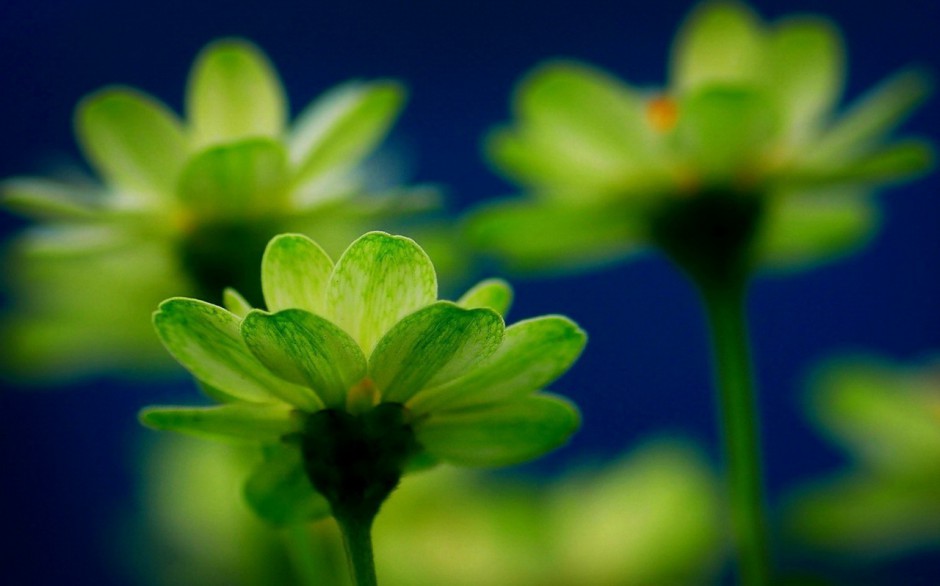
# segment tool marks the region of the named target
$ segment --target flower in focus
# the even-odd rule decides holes
[[[854,463],[850,468],[822,481],[808,485],[792,496],[788,512],[790,534],[824,555],[838,554],[868,557],[879,557],[901,553],[916,547],[940,547],[940,410],[940,363],[936,360],[914,367],[904,367],[879,360],[856,360],[828,364],[818,376],[811,395],[811,412],[819,428],[848,451]]]
[[[243,40],[223,40],[208,45],[195,61],[187,86],[185,120],[152,97],[127,87],[108,87],[81,100],[75,113],[75,131],[82,151],[103,184],[25,177],[3,182],[3,205],[41,221],[14,243],[10,267],[15,309],[5,327],[11,369],[44,376],[119,366],[138,368],[169,364],[154,337],[147,316],[159,301],[178,294],[220,302],[223,289],[232,285],[254,303],[260,303],[258,267],[265,246],[272,236],[286,231],[312,234],[335,255],[365,230],[393,226],[395,220],[437,207],[439,198],[428,189],[393,189],[364,162],[386,135],[405,101],[405,91],[396,81],[351,81],[327,91],[288,125],[288,102],[277,74],[259,49]]]
[[[928,144],[913,139],[886,143],[886,137],[927,96],[929,85],[921,73],[904,71],[880,85],[842,115],[835,112],[844,82],[843,45],[838,31],[824,19],[801,16],[766,25],[745,6],[729,2],[705,2],[688,18],[673,43],[668,87],[652,91],[629,86],[594,67],[574,62],[550,62],[536,69],[517,88],[513,103],[515,122],[490,134],[486,151],[497,169],[530,192],[530,197],[485,205],[469,218],[469,233],[478,246],[520,270],[554,270],[619,259],[648,244],[659,247],[693,274],[704,255],[724,256],[739,269],[800,267],[846,252],[864,242],[874,229],[878,214],[869,195],[875,186],[915,175],[929,167],[932,155]]]
[[[529,460],[563,444],[580,423],[575,407],[559,397],[537,391],[564,373],[579,356],[587,338],[569,319],[557,315],[533,318],[506,327],[500,313],[507,309],[511,292],[502,281],[484,281],[455,302],[438,301],[435,269],[423,250],[409,239],[372,231],[353,242],[336,263],[312,240],[300,235],[279,235],[265,250],[260,273],[267,311],[253,309],[233,290],[226,295],[228,310],[196,299],[175,298],[163,302],[154,316],[155,327],[166,348],[223,405],[204,408],[151,408],[142,412],[142,422],[155,428],[244,441],[264,447],[266,459],[248,478],[245,497],[258,513],[274,523],[287,523],[324,515],[367,500],[377,510],[405,470],[441,461],[470,466],[502,466]]]

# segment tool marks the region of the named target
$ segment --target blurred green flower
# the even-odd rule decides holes
[[[791,534],[823,554],[839,553],[870,557],[900,553],[914,547],[940,547],[940,435],[940,361],[934,360],[915,367],[906,367],[874,359],[856,360],[828,364],[818,376],[811,395],[811,412],[819,428],[848,451],[854,463],[851,468],[828,479],[808,485],[792,496],[787,518]]]
[[[798,267],[847,252],[863,243],[874,231],[878,215],[869,195],[875,186],[915,175],[931,165],[932,151],[924,141],[908,140],[886,144],[886,137],[927,96],[930,86],[922,73],[907,71],[890,78],[843,115],[834,113],[844,83],[843,45],[838,31],[826,20],[801,15],[768,26],[743,5],[731,2],[706,2],[692,13],[673,42],[668,86],[658,91],[632,87],[591,66],[569,61],[550,62],[535,69],[517,88],[513,103],[515,123],[490,133],[485,151],[497,169],[530,192],[530,197],[485,205],[469,218],[469,232],[479,247],[521,270],[556,270],[615,260],[649,244],[659,247],[690,272],[703,255],[725,255],[748,269]]]
[[[363,162],[385,137],[405,101],[405,90],[396,81],[354,81],[332,88],[305,109],[289,127],[287,100],[279,78],[261,50],[244,40],[223,40],[208,45],[195,61],[186,91],[186,119],[181,119],[161,102],[134,89],[111,86],[84,98],[76,108],[75,129],[80,147],[104,184],[25,177],[4,181],[2,205],[42,221],[14,244],[10,267],[16,309],[4,328],[14,355],[9,357],[10,368],[44,376],[118,366],[142,368],[167,365],[146,316],[159,301],[178,294],[219,301],[224,287],[234,286],[256,304],[261,300],[257,270],[264,247],[273,235],[287,231],[313,234],[334,255],[366,230],[393,226],[396,220],[438,207],[438,196],[429,189],[406,190],[383,187],[384,178]]]
[[[527,478],[488,477],[477,472],[442,465],[432,473],[409,475],[383,509],[375,527],[377,566],[383,584],[391,586],[571,586],[712,584],[726,549],[715,476],[697,450],[683,441],[650,441],[612,462],[550,481]],[[251,515],[232,487],[245,473],[250,459],[231,445],[178,439],[156,445],[157,451],[148,456],[147,493],[138,510],[146,514],[151,538],[147,551],[151,565],[143,565],[150,584],[198,585],[213,584],[300,584],[304,582],[286,570],[292,538],[306,537],[312,562],[310,583],[347,585],[337,527],[329,520],[282,528],[266,526]]]
[[[336,263],[312,240],[300,235],[281,235],[272,240],[264,254],[261,270],[262,286],[269,311],[254,310],[233,290],[226,294],[227,310],[200,300],[176,298],[163,302],[153,319],[164,346],[224,405],[205,408],[149,408],[141,414],[142,421],[150,427],[263,445],[268,457],[247,479],[246,499],[262,517],[281,525],[332,513],[339,518],[359,506],[378,508],[405,470],[441,461],[470,466],[501,466],[527,461],[563,444],[579,425],[578,411],[567,400],[537,391],[564,373],[581,354],[586,336],[572,321],[560,316],[542,316],[506,327],[500,312],[507,310],[512,292],[502,281],[483,281],[456,302],[438,301],[435,269],[423,250],[409,239],[372,231],[353,242]]]

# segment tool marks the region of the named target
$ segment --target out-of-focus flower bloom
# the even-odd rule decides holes
[[[521,270],[559,270],[619,259],[645,245],[659,246],[687,269],[695,249],[720,247],[724,240],[732,250],[707,250],[704,254],[740,255],[731,261],[751,267],[780,268],[804,266],[854,249],[871,235],[879,217],[869,194],[877,185],[913,176],[929,166],[933,155],[927,143],[913,140],[886,143],[886,136],[928,95],[928,83],[920,72],[901,72],[875,89],[844,114],[835,114],[844,79],[843,47],[839,32],[827,21],[803,15],[767,25],[743,5],[729,2],[707,2],[695,10],[680,30],[673,45],[668,85],[659,91],[632,87],[593,67],[575,62],[550,62],[536,69],[517,88],[513,103],[515,122],[490,134],[486,151],[497,169],[528,190],[530,197],[485,205],[469,219],[469,232],[479,247]],[[676,240],[685,238],[694,251],[677,250]]]
[[[103,183],[80,183],[28,177],[4,181],[2,205],[41,221],[14,244],[9,261],[14,308],[5,326],[8,369],[42,377],[113,367],[144,368],[169,365],[147,319],[156,303],[178,294],[219,302],[224,287],[235,287],[254,303],[260,303],[258,265],[265,245],[275,234],[289,232],[311,233],[334,255],[366,230],[393,227],[396,220],[438,207],[438,196],[429,189],[394,189],[362,163],[385,137],[405,101],[405,91],[396,81],[354,81],[335,87],[308,106],[290,126],[287,99],[277,74],[259,49],[243,40],[223,40],[208,45],[196,59],[187,86],[185,120],[155,99],[129,87],[109,87],[84,98],[76,108],[75,129],[81,149]]]
[[[900,553],[914,547],[940,547],[940,433],[940,364],[937,360],[915,367],[904,367],[875,359],[857,360],[828,365],[818,377],[811,396],[812,413],[820,429],[849,452],[854,462],[852,468],[824,481],[809,485],[793,496],[787,513],[791,534],[817,551],[869,557]]]
[[[428,473],[409,475],[384,507],[375,525],[376,562],[383,584],[406,586],[468,585],[507,586],[589,586],[711,583],[726,550],[716,481],[697,451],[673,440],[651,442],[612,463],[546,483],[520,478],[489,478],[470,471],[445,466]],[[306,539],[319,583],[340,586],[349,584],[338,530],[330,519],[283,529],[262,525],[244,506],[234,485],[247,471],[250,459],[226,445],[182,439],[159,444],[151,463],[152,481],[140,510],[149,512],[152,570],[146,571],[151,584],[199,585],[214,584],[302,583],[285,572],[292,531]]]
[[[555,315],[528,319],[506,327],[502,317],[512,293],[502,281],[483,281],[456,302],[438,301],[435,269],[424,251],[409,239],[372,231],[356,240],[335,263],[312,240],[300,235],[281,235],[270,241],[261,264],[262,287],[269,312],[253,309],[232,290],[226,297],[229,310],[195,299],[175,298],[162,303],[153,320],[164,346],[224,405],[205,408],[151,408],[142,412],[142,421],[152,427],[206,436],[240,440],[265,447],[268,457],[247,480],[246,496],[260,515],[276,523],[289,523],[328,514],[327,500],[338,517],[337,504],[361,490],[369,501],[373,492],[392,491],[404,470],[440,461],[469,466],[501,466],[527,461],[563,444],[580,423],[576,408],[566,400],[538,391],[569,369],[581,353],[587,337],[571,320]]]

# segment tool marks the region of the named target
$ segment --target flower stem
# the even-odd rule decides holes
[[[730,285],[701,287],[710,326],[719,394],[720,412],[733,539],[737,553],[740,584],[748,586],[768,586],[771,582],[771,567],[762,481],[762,468],[758,423],[759,417],[751,371],[751,362],[745,310],[746,287],[743,279]]]
[[[377,581],[373,555],[371,532],[373,518],[367,518],[356,515],[341,515],[336,517],[342,533],[346,552],[355,586],[377,586]]]

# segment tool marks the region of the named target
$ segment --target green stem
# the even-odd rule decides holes
[[[298,583],[304,586],[318,586],[322,581],[322,575],[314,559],[315,545],[311,538],[309,526],[303,524],[295,524],[285,528],[285,543]]]
[[[371,532],[373,518],[369,518],[353,515],[342,515],[336,517],[343,535],[344,543],[355,586],[377,586],[377,581],[374,562]]]
[[[737,553],[740,582],[747,586],[766,586],[771,583],[771,566],[762,481],[762,469],[758,422],[759,418],[751,372],[751,361],[747,328],[744,278],[739,283],[733,278],[734,284],[727,286],[705,286],[701,288],[709,320],[720,399],[720,409],[733,538]]]

